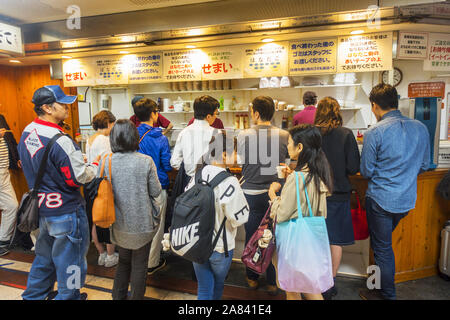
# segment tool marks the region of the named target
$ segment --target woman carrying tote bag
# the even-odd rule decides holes
[[[277,248],[273,258],[273,262],[277,272],[277,283],[280,288],[286,291],[286,299],[291,300],[301,300],[301,293],[309,300],[323,300],[321,293],[333,286],[333,282],[329,244],[325,220],[327,210],[326,199],[332,189],[332,180],[328,163],[324,154],[321,149],[321,138],[320,131],[311,125],[300,125],[290,130],[291,136],[289,140],[288,148],[291,160],[297,160],[297,166],[294,172],[287,168],[288,177],[279,197],[275,196],[282,186],[274,181],[269,190],[269,196],[272,202],[271,216],[277,222],[275,235]]]

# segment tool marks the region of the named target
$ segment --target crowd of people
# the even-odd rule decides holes
[[[35,246],[36,257],[30,271],[26,289],[22,296],[24,300],[55,299],[87,299],[86,293],[81,293],[87,271],[86,255],[92,238],[99,255],[98,264],[107,267],[117,266],[112,295],[113,299],[143,299],[148,275],[164,267],[166,262],[161,255],[166,232],[170,229],[170,222],[176,197],[194,186],[196,178],[209,183],[232,164],[242,166],[241,180],[231,175],[214,187],[215,215],[214,235],[219,233],[224,220],[224,236],[219,238],[209,259],[204,263],[192,263],[198,285],[198,299],[221,299],[234,252],[237,227],[244,225],[246,245],[268,211],[275,226],[309,215],[325,219],[331,265],[329,277],[335,281],[342,256],[342,247],[355,244],[350,205],[352,186],[348,177],[359,172],[369,181],[365,202],[371,244],[376,264],[381,269],[381,289],[361,289],[360,296],[365,299],[395,299],[395,262],[392,247],[392,233],[399,222],[415,206],[418,174],[428,169],[430,157],[428,131],[421,122],[402,116],[398,108],[398,96],[395,87],[381,83],[372,89],[369,98],[372,110],[378,122],[365,132],[361,158],[353,131],[344,127],[339,102],[331,97],[324,97],[318,101],[315,92],[306,92],[304,98],[305,109],[294,117],[293,128],[287,131],[273,125],[275,106],[272,97],[258,96],[249,104],[253,127],[242,131],[234,138],[227,135],[218,116],[219,101],[207,95],[194,99],[194,118],[178,135],[172,152],[166,136],[174,126],[159,113],[159,106],[151,99],[136,96],[132,102],[134,114],[131,119],[116,119],[110,111],[100,111],[93,119],[94,135],[88,139],[85,156],[76,142],[67,135],[60,136],[51,148],[39,196],[39,234]],[[18,147],[4,119],[0,116],[0,207],[2,214],[0,233],[0,255],[7,254],[16,221],[18,203],[10,181],[8,169],[21,166],[30,189],[34,186],[39,166],[46,146],[55,135],[64,132],[61,124],[68,116],[69,106],[77,97],[65,95],[59,86],[45,86],[35,91],[32,101],[37,118],[24,129]],[[79,188],[98,178],[102,164],[109,173],[113,191],[116,221],[109,229],[100,228],[92,222],[92,201],[83,199]],[[282,254],[276,250],[265,274],[268,293],[275,295],[279,292]],[[331,299],[338,292],[334,284],[322,293],[297,286],[294,292],[286,291],[286,299]],[[261,275],[247,267],[245,278],[250,289],[259,288]],[[76,267],[80,276],[78,286],[72,286],[70,268]],[[177,178],[169,196],[169,171],[178,170]],[[294,253],[298,244],[290,243]],[[56,280],[59,284],[56,292],[53,288]]]

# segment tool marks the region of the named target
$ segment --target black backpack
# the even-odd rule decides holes
[[[226,216],[224,219],[213,241],[213,237],[215,222],[215,198],[213,189],[225,179],[232,175],[225,171],[220,173],[210,182],[204,181],[201,177],[202,170],[197,170],[195,177],[195,185],[187,191],[180,195],[175,202],[170,230],[171,250],[178,255],[190,261],[202,264],[208,261],[216,245],[222,231],[226,258],[228,255],[228,251],[225,226]]]

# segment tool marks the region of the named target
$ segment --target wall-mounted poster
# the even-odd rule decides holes
[[[96,71],[96,85],[124,84],[128,84],[128,73],[127,56],[116,55],[109,56],[95,57]]]
[[[228,47],[206,48],[201,50],[205,53],[206,60],[203,60],[201,65],[202,73],[202,80],[230,79],[243,78],[243,70],[242,55],[243,49],[239,46],[234,47]]]
[[[281,42],[279,43],[272,43],[260,44],[244,46],[244,78],[253,78],[277,76],[284,76],[288,74],[288,50],[289,42]]]
[[[336,73],[337,38],[331,38],[333,39],[311,40],[289,42],[289,75],[317,74],[318,73]]]
[[[426,59],[427,55],[428,33],[406,32],[400,32],[398,42],[398,53],[397,57],[400,59]]]
[[[339,73],[352,72],[367,72],[391,70],[393,66],[392,59],[392,32],[387,32],[383,33],[378,33],[363,35],[347,36],[338,38],[338,57],[337,70]]]
[[[89,86],[94,86],[96,83],[96,57],[91,57],[87,58],[83,58],[66,60],[63,61],[63,79],[64,87]]]
[[[131,55],[126,56],[126,63],[128,66],[128,78],[129,84],[143,83],[154,82],[162,82],[162,52],[151,52],[151,53]]]
[[[205,53],[198,49],[192,50],[183,50],[169,51],[163,52],[163,81],[168,82],[190,81],[197,80],[201,80],[202,76],[202,68],[201,70],[202,61],[206,61]]]
[[[424,71],[450,71],[450,34],[430,33],[429,36],[428,49],[427,58],[424,62]]]

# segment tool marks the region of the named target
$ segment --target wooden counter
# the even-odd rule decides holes
[[[396,282],[400,282],[418,279],[438,274],[438,267],[441,242],[440,233],[445,222],[450,219],[450,201],[447,201],[440,197],[436,190],[437,186],[448,169],[438,169],[419,175],[417,189],[418,195],[415,209],[411,210],[407,216],[401,220],[399,224],[393,233],[393,248],[395,256],[396,268],[396,274],[395,278]],[[365,194],[367,189],[368,181],[359,174],[350,177],[351,183],[358,192],[361,198],[363,208],[365,203]],[[241,169],[238,167],[231,167],[230,171],[240,177]],[[370,251],[370,256],[369,265],[374,264],[372,249]],[[356,202],[352,200],[352,208],[356,208]],[[175,178],[176,171],[171,173],[171,177]]]

